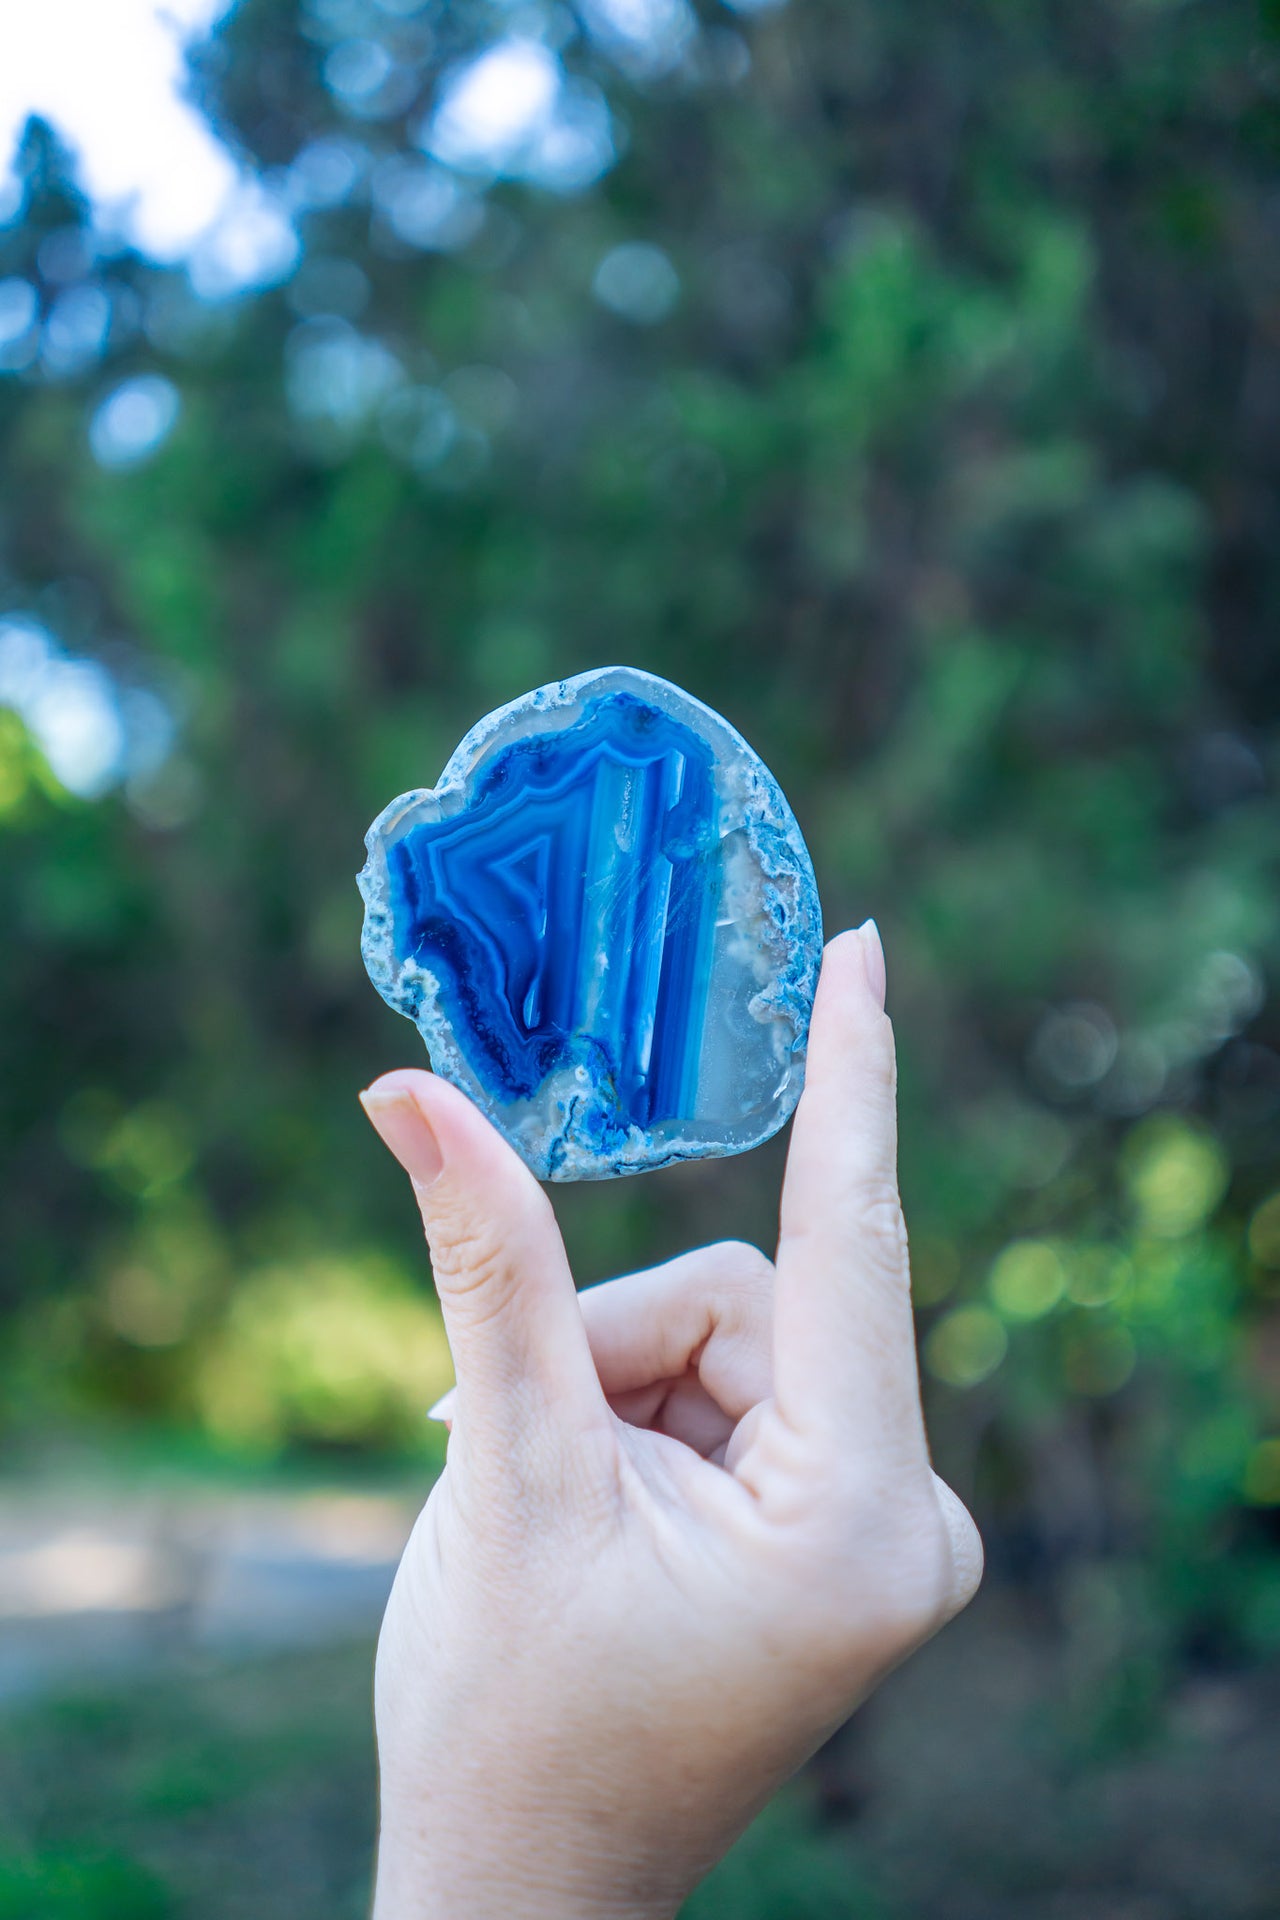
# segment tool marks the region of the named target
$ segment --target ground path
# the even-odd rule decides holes
[[[0,1700],[12,1699],[92,1676],[101,1678],[190,1648],[236,1656],[315,1646],[375,1631],[417,1503],[410,1495],[339,1487],[293,1490],[163,1484],[137,1491],[39,1483],[0,1490]]]

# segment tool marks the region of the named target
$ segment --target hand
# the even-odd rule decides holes
[[[879,938],[871,925],[827,947],[813,1016],[806,1087],[793,1125],[776,1260],[730,1242],[576,1295],[548,1196],[497,1133],[455,1087],[422,1071],[388,1074],[362,1096],[376,1129],[413,1179],[459,1378],[447,1462],[405,1550],[378,1645],[375,1703],[381,1770],[381,1829],[374,1920],[665,1920],[774,1792],[890,1669],[967,1602],[980,1578],[981,1548],[970,1516],[931,1471],[919,1399],[905,1234],[896,1185],[895,1066]]]

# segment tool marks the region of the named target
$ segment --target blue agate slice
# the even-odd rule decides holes
[[[416,1022],[436,1070],[467,1092],[542,1180],[567,1181],[639,1172],[685,1158],[736,1153],[766,1140],[789,1118],[801,1091],[808,1024],[821,952],[821,918],[812,864],[792,812],[768,769],[726,720],[673,685],[640,671],[614,666],[541,688],[480,720],[453,754],[436,788],[401,795],[372,824],[359,883],[366,907],[362,951],[372,981],[389,1004]]]

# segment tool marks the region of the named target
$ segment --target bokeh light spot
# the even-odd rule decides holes
[[[568,81],[557,56],[540,41],[512,34],[445,77],[435,106],[420,134],[420,143],[431,156],[452,168],[490,178],[503,175],[528,179],[557,192],[575,192],[597,178],[612,161],[615,151],[609,110],[600,92],[583,80]]]
[[[107,672],[94,661],[53,660],[25,711],[28,723],[57,779],[68,791],[86,798],[98,797],[117,778],[124,757],[125,735],[113,684]]]
[[[1217,1140],[1204,1129],[1170,1115],[1158,1115],[1139,1125],[1126,1141],[1121,1167],[1141,1229],[1160,1238],[1176,1238],[1195,1231],[1212,1214],[1223,1196],[1230,1177],[1230,1166]]]
[[[1197,996],[1208,1039],[1218,1041],[1228,1038],[1255,1017],[1265,1001],[1265,989],[1259,969],[1245,956],[1226,950],[1212,952],[1205,960],[1198,984]]]
[[[0,703],[18,713],[57,781],[65,790],[87,798],[98,797],[121,772],[127,739],[112,680],[97,662],[70,659],[39,623],[20,616],[0,622]]]
[[[97,360],[105,347],[112,314],[111,300],[103,288],[91,285],[71,287],[57,299],[45,324],[42,346],[42,363],[47,374],[69,376],[80,372]]]
[[[138,467],[158,450],[171,433],[180,412],[180,395],[172,382],[158,374],[145,374],[121,383],[99,406],[92,417],[89,432],[91,450],[101,466],[114,470]]]
[[[288,278],[298,262],[301,246],[283,197],[253,181],[244,181],[228,199],[219,218],[194,249],[188,262],[192,285],[202,300],[217,301],[234,297],[253,289],[276,285]]]
[[[31,283],[19,277],[10,277],[0,282],[0,348],[11,346],[29,332],[37,319],[38,305],[36,290]]]
[[[394,235],[407,245],[427,250],[449,251],[466,244],[478,230],[483,220],[483,204],[443,166],[399,155],[382,163],[373,176],[372,195],[375,207]]]
[[[601,260],[593,278],[592,291],[598,302],[617,315],[637,325],[648,326],[658,324],[672,312],[679,298],[680,282],[674,265],[662,248],[643,242],[628,242],[613,248]]]
[[[331,49],[325,61],[325,79],[328,86],[344,100],[361,102],[373,95],[387,79],[393,70],[393,61],[385,46],[379,41],[363,38],[353,38],[340,42]]]
[[[1116,1058],[1118,1038],[1114,1024],[1104,1007],[1081,1001],[1050,1010],[1040,1022],[1031,1044],[1031,1064],[1040,1079],[1052,1088],[1073,1094],[1096,1084],[1106,1075]]]
[[[291,409],[300,420],[326,426],[349,436],[358,431],[376,410],[381,400],[403,377],[399,362],[381,342],[363,335],[342,318],[320,317],[298,323],[286,342],[286,394]]]
[[[944,1383],[962,1389],[972,1388],[990,1376],[999,1366],[1007,1351],[1008,1340],[1003,1323],[989,1308],[975,1304],[956,1306],[941,1318],[930,1331],[924,1344],[924,1360],[928,1371]]]
[[[60,788],[84,798],[96,798],[126,775],[156,772],[168,757],[176,729],[172,712],[153,690],[136,686],[121,688],[100,662],[70,657],[40,622],[21,614],[0,620],[0,705],[15,712]]]
[[[1016,1321],[1033,1321],[1050,1312],[1063,1296],[1066,1280],[1062,1260],[1056,1248],[1047,1242],[1034,1240],[1018,1240],[1006,1247],[993,1264],[988,1283],[992,1301],[1005,1318]]]
[[[1066,1296],[1076,1305],[1092,1308],[1106,1305],[1119,1298],[1132,1281],[1132,1267],[1127,1257],[1111,1246],[1073,1246],[1068,1250],[1066,1270]]]
[[[522,171],[526,178],[556,193],[569,194],[580,191],[597,179],[615,157],[611,117],[603,94],[587,81],[573,80],[563,86],[554,113],[524,161]]]
[[[678,64],[698,33],[698,19],[686,0],[582,0],[580,11],[593,38],[623,70],[647,77],[662,74]]]
[[[549,121],[561,87],[562,71],[557,57],[538,41],[513,37],[499,43],[446,78],[423,145],[441,162],[467,170],[498,173],[516,170]]]
[[[349,199],[365,174],[368,158],[367,153],[355,140],[338,137],[325,137],[310,142],[297,153],[288,173],[288,197],[294,205],[317,208],[341,205]]]

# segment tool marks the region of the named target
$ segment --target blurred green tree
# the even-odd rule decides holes
[[[874,912],[884,928],[902,1052],[904,1167],[938,1451],[980,1505],[997,1566],[1087,1610],[1104,1590],[1127,1624],[1127,1688],[1197,1649],[1280,1642],[1280,1236],[1276,914],[1280,381],[1275,288],[1280,19],[1274,7],[931,0],[907,15],[871,0],[498,6],[371,0],[245,0],[195,61],[198,97],[275,208],[276,226],[221,235],[180,271],[140,259],[99,233],[50,132],[33,121],[20,156],[21,208],[0,233],[0,460],[0,864],[10,932],[0,951],[0,1117],[9,1185],[0,1276],[13,1433],[87,1407],[192,1423],[248,1445],[399,1443],[415,1400],[412,1380],[336,1394],[323,1328],[341,1345],[354,1316],[439,1353],[404,1197],[356,1114],[354,1088],[418,1047],[368,989],[357,960],[359,831],[391,794],[431,780],[470,721],[531,684],[619,657],[670,676],[727,712],[774,765],[811,839],[832,927]],[[694,1168],[558,1197],[580,1272],[593,1278],[727,1228],[768,1240],[777,1149],[756,1163]],[[299,1361],[295,1304],[317,1274],[327,1306]]]

